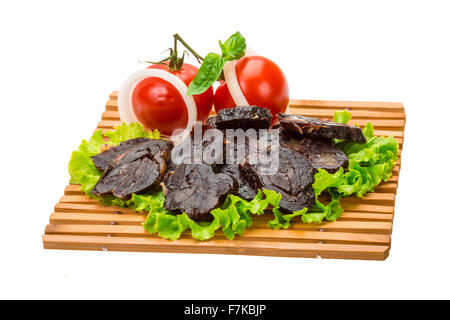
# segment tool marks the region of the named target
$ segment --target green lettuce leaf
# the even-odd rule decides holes
[[[342,167],[340,167],[338,171],[336,173],[332,174],[323,169],[318,168],[317,172],[314,177],[314,181],[313,186],[312,184],[316,196],[319,196],[322,192],[328,188],[335,187],[339,187],[339,186],[342,182],[343,177],[344,175],[344,171]]]
[[[332,174],[323,169],[318,169],[318,171],[314,177],[315,180],[312,186],[315,194],[315,204],[312,210],[302,216],[302,221],[305,223],[320,223],[324,220],[334,221],[340,216],[343,211],[339,201],[341,195],[336,191],[341,185],[345,175],[342,166],[336,173]],[[332,199],[327,205],[319,201],[319,197],[325,190],[331,195]]]
[[[140,212],[149,211],[152,205],[153,201],[155,201],[155,197],[163,197],[163,193],[160,189],[155,192],[151,194],[144,195],[140,195],[132,194],[132,196],[130,200],[126,201],[126,206],[129,207],[134,210]]]
[[[339,123],[346,124],[351,120],[352,116],[353,115],[349,112],[345,110],[341,111],[335,111],[333,121]]]
[[[325,220],[329,220],[334,221],[339,218],[343,211],[339,201],[341,197],[346,197],[352,195],[363,197],[367,192],[371,192],[382,181],[387,181],[392,175],[392,170],[398,157],[398,143],[392,136],[388,137],[375,136],[372,124],[368,122],[362,131],[366,138],[367,143],[347,142],[341,142],[336,145],[342,149],[349,159],[348,169],[344,172],[343,167],[333,174],[329,173],[325,170],[319,169],[314,178],[313,188],[316,198],[315,206],[311,211],[302,215],[303,222],[308,223],[319,223]],[[346,111],[340,111],[335,113],[334,121],[338,122],[348,122],[351,117]],[[325,190],[331,197],[331,201],[327,204],[320,202],[318,198]]]
[[[225,236],[229,239],[233,239],[237,235],[242,235],[245,229],[249,227],[252,223],[252,219],[249,213],[250,209],[246,206],[241,204],[242,201],[247,202],[243,199],[233,195],[229,195],[222,206],[211,211],[213,218],[212,222],[196,222],[189,218],[186,213],[175,215],[163,207],[164,200],[163,195],[159,202],[151,205],[148,216],[143,226],[151,234],[157,234],[162,237],[167,239],[174,240],[178,239],[185,230],[190,229],[192,238],[203,241],[210,239],[215,236],[215,231],[221,228]]]
[[[372,138],[374,135],[374,130],[373,125],[369,122],[368,122],[362,131],[367,140],[368,139]]]
[[[97,130],[89,140],[90,141],[83,140],[77,150],[72,152],[72,155],[68,167],[70,176],[71,176],[70,182],[74,184],[80,184],[83,191],[88,192],[94,187],[100,177],[101,173],[97,169],[92,162],[91,157],[99,153],[104,143],[101,130]]]
[[[269,221],[268,224],[271,228],[275,229],[279,229],[282,228],[286,229],[290,227],[290,221],[295,217],[306,214],[307,208],[303,208],[302,210],[296,211],[290,214],[285,214],[278,209],[280,208],[274,208],[273,211],[275,217],[274,219]]]
[[[144,224],[144,228],[151,234],[157,233],[161,237],[172,240],[178,239],[185,230],[190,229],[192,237],[198,240],[207,240],[214,237],[215,231],[221,228],[225,236],[230,240],[234,239],[236,235],[241,235],[246,229],[252,225],[252,214],[259,215],[264,214],[265,210],[272,206],[275,218],[267,223],[269,226],[276,229],[283,228],[288,228],[292,219],[306,212],[306,208],[297,212],[290,214],[283,214],[278,208],[278,204],[281,199],[281,195],[275,191],[269,190],[259,191],[255,198],[250,201],[245,200],[238,196],[230,194],[222,206],[211,211],[214,220],[210,222],[196,222],[190,219],[186,213],[175,215],[163,208],[163,199],[159,204],[151,205],[150,211]]]
[[[281,199],[281,194],[271,190],[263,190],[265,191],[258,190],[257,195],[249,202],[237,196],[233,196],[233,199],[237,199],[234,202],[239,203],[241,210],[246,210],[252,214],[256,215],[260,215],[264,214],[266,209],[271,205],[274,207],[278,207],[278,204]]]
[[[105,136],[109,138],[109,141],[107,141],[107,144],[116,146],[122,142],[131,139],[138,138],[142,137],[154,139],[160,139],[160,134],[158,130],[151,131],[145,130],[143,126],[139,123],[135,123],[127,124],[123,123],[112,130],[105,133]]]
[[[343,210],[340,204],[340,196],[333,193],[331,201],[327,205],[319,201],[317,194],[316,195],[315,204],[312,210],[302,215],[302,221],[305,223],[321,223],[324,219],[330,221],[335,221],[339,218],[343,211]]]

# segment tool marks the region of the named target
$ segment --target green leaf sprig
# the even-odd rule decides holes
[[[240,59],[245,55],[246,43],[245,38],[238,32],[236,32],[223,43],[219,39],[219,43],[221,50],[221,55],[216,53],[209,53],[204,59],[196,76],[189,85],[187,95],[196,95],[205,92],[213,83],[219,79],[226,62]]]

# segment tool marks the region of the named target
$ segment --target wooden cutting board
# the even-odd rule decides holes
[[[336,222],[326,222],[319,225],[302,223],[298,218],[288,230],[273,230],[267,226],[267,221],[273,218],[271,213],[260,216],[253,216],[253,225],[234,240],[228,240],[219,230],[213,239],[203,242],[192,239],[187,232],[179,240],[171,241],[147,233],[142,226],[147,215],[122,208],[101,205],[81,192],[78,185],[68,185],[50,217],[43,236],[43,244],[46,249],[100,250],[107,251],[135,251],[231,254],[296,257],[383,260],[389,256],[396,194],[401,161],[400,157],[393,171],[392,178],[376,187],[375,192],[367,194],[364,198],[350,197],[341,199],[344,212]],[[374,126],[376,135],[393,135],[399,143],[401,153],[404,137],[405,115],[402,103],[381,102],[326,101],[312,100],[291,100],[289,113],[332,120],[335,110],[350,110],[354,116],[350,122],[361,126],[370,121]],[[105,110],[97,127],[106,131],[120,124],[117,106],[117,91],[114,91],[107,102]]]

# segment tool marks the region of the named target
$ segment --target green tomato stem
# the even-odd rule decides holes
[[[200,64],[201,64],[204,59],[202,56],[201,56],[185,42],[183,38],[176,33],[173,36],[175,40],[175,45],[176,47],[176,42],[179,41],[183,44],[183,46],[191,52]]]

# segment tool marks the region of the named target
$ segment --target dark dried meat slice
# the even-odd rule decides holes
[[[215,124],[216,118],[217,117],[213,116],[211,117],[210,117],[206,120],[205,125],[206,127],[211,128],[216,128],[216,122]]]
[[[282,199],[279,204],[280,208],[284,211],[297,211],[306,207],[310,210],[314,204],[314,193],[312,189],[312,184],[314,180],[314,170],[309,160],[296,151],[285,147],[280,147],[278,154],[278,170],[274,173],[268,173],[264,171],[270,163],[265,165],[253,164],[246,162],[240,165],[239,169],[250,185],[254,188],[273,190],[281,193]]]
[[[233,193],[247,200],[251,200],[255,197],[260,186],[252,181],[248,181],[241,172],[238,165],[243,163],[250,158],[250,154],[254,154],[262,158],[263,156],[260,151],[262,147],[262,140],[265,140],[264,148],[269,149],[274,135],[270,134],[262,136],[255,135],[255,139],[247,139],[250,137],[245,137],[245,139],[236,139],[230,140],[225,136],[224,143],[224,165],[220,166],[220,171],[229,175],[235,179],[238,183],[238,189]]]
[[[145,193],[150,191],[159,185],[161,181],[161,177],[164,170],[165,163],[161,163],[147,158],[143,158],[129,164],[125,164],[124,167],[130,166],[129,170],[130,180],[125,181],[121,184],[113,191],[113,195],[119,198],[127,198],[134,193],[137,194]]]
[[[334,144],[331,140],[323,139],[313,139],[307,138],[299,139],[284,135],[280,135],[280,144],[285,147],[294,149],[309,159],[314,169],[324,169],[331,173],[336,172],[341,167],[347,168],[348,164],[348,159],[344,152]]]
[[[162,160],[166,162],[169,161],[171,155],[171,151],[173,147],[173,142],[168,140],[154,139],[148,139],[148,141],[142,143],[137,145],[129,151],[125,153],[116,159],[116,162],[131,162],[144,157],[149,157],[159,162]]]
[[[279,121],[282,128],[288,132],[314,138],[324,138],[331,139],[333,138],[365,143],[366,139],[361,129],[353,125],[342,124],[327,120],[321,120],[316,118],[312,118],[299,115],[292,115],[283,113],[279,113]]]
[[[166,209],[177,213],[186,212],[191,219],[198,221],[211,219],[210,211],[220,206],[225,200],[229,192],[233,191],[236,183],[229,175],[222,173],[216,173],[210,165],[204,164],[181,164],[167,179],[165,186],[167,190],[164,206]]]
[[[158,186],[161,180],[161,164],[149,158],[145,157],[135,161],[120,163],[113,167],[111,166],[107,169],[101,177],[96,185],[91,191],[91,193],[99,195],[111,194],[122,199],[126,199],[130,197],[132,193],[138,194],[147,192]]]
[[[101,172],[105,171],[110,163],[115,160],[120,156],[129,151],[138,145],[142,143],[146,142],[151,139],[145,138],[138,138],[134,139],[131,139],[123,142],[117,146],[111,147],[104,151],[92,157],[91,158],[94,164]]]
[[[106,169],[95,186],[90,192],[97,195],[102,195],[111,194],[122,199],[127,199],[134,193],[139,194],[148,192],[158,186],[166,169],[166,161],[170,161],[170,154],[173,144],[171,141],[152,139],[146,139],[123,152],[118,156],[109,161]]]
[[[202,130],[206,128],[204,126],[199,128],[198,125],[191,133],[191,137],[189,137],[173,148],[171,162],[169,165],[170,169],[175,169],[180,163],[191,164],[198,164],[202,163],[211,164],[223,164],[223,157],[224,143],[223,132],[214,128],[209,128],[206,132],[201,131],[197,138],[197,133],[193,133],[195,129]]]
[[[308,187],[297,195],[293,196],[287,193],[282,190],[274,190],[281,193],[282,198],[279,204],[280,210],[287,213],[300,210],[306,207],[306,208],[311,209],[314,205],[315,201],[315,197],[314,192],[312,186]]]
[[[227,174],[236,180],[238,185],[236,190],[233,193],[239,196],[248,201],[252,200],[257,194],[257,189],[248,182],[241,173],[239,169],[239,164],[225,164],[220,167],[220,172]]]
[[[219,129],[246,129],[250,128],[257,129],[269,129],[272,118],[272,115],[269,109],[255,106],[238,106],[233,108],[223,109],[218,112],[215,121],[215,126]]]

